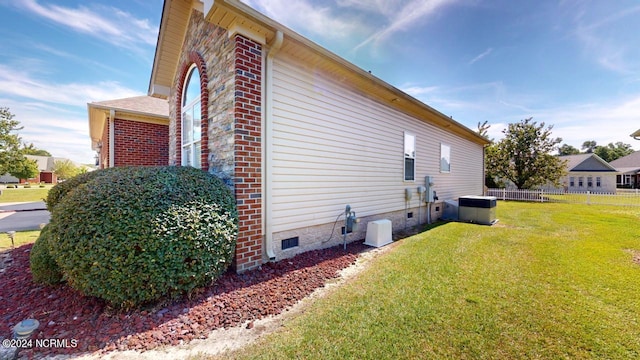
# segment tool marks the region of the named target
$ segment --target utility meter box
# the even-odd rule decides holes
[[[460,221],[464,221],[487,225],[493,225],[496,221],[496,214],[497,198],[492,196],[464,196],[459,198],[458,205],[458,217]]]

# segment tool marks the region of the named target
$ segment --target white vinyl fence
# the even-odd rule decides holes
[[[494,196],[499,200],[529,201],[534,202],[555,202],[564,203],[587,204],[613,205],[626,206],[640,206],[640,193],[635,189],[628,190],[618,189],[616,193],[596,193],[588,191],[580,192],[566,192],[562,190],[541,190],[501,189],[490,188],[487,192],[487,196]]]

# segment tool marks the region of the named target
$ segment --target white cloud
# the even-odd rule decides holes
[[[629,38],[629,33],[638,32],[637,15],[640,11],[639,5],[617,11],[609,14],[597,8],[593,9],[582,4],[571,4],[572,13],[575,13],[573,34],[582,46],[586,56],[592,58],[600,65],[608,70],[627,75],[637,74],[640,70],[637,61],[640,52],[635,42]],[[576,6],[580,9],[575,11]]]
[[[255,0],[242,0],[248,5],[262,12],[266,15],[291,28],[310,32],[316,35],[332,39],[347,38],[357,32],[361,32],[366,26],[353,18],[347,19],[343,18],[329,6],[321,6],[315,5],[306,0],[298,0],[294,1],[286,0],[271,0],[267,1]]]
[[[468,65],[471,65],[487,56],[492,53],[493,49],[494,48],[488,48],[482,53],[473,58],[471,61],[469,61]]]
[[[13,3],[13,5],[55,23],[72,29],[78,32],[90,35],[102,41],[108,42],[119,47],[134,49],[141,45],[154,46],[157,39],[158,27],[151,25],[147,19],[138,19],[131,14],[113,7],[97,6],[91,9],[81,5],[76,8],[47,4],[41,4],[36,0],[24,0]]]
[[[355,47],[355,51],[372,43],[375,44],[385,40],[398,32],[407,30],[418,22],[423,21],[430,16],[436,15],[438,11],[448,6],[458,2],[458,0],[413,0],[406,2],[397,2],[392,3],[397,6],[391,11],[385,10],[383,14],[387,15],[387,22],[382,29],[374,33]],[[354,3],[362,3],[355,1]]]
[[[77,106],[86,106],[87,102],[109,99],[121,98],[141,95],[140,91],[133,90],[125,87],[116,82],[110,81],[105,81],[94,84],[71,83],[63,84],[50,83],[32,78],[29,73],[22,69],[16,69],[0,64],[0,96],[19,97],[52,103],[56,103]]]

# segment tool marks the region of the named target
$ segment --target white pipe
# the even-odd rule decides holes
[[[282,46],[284,35],[279,29],[276,33],[266,57],[263,98],[265,102],[264,111],[264,135],[263,139],[264,149],[264,172],[263,197],[263,222],[265,238],[265,244],[267,256],[271,262],[276,258],[273,247],[272,214],[272,191],[273,187],[272,180],[273,174],[272,163],[273,143],[272,145],[273,133],[273,59]]]
[[[115,151],[115,133],[114,135],[115,127],[114,123],[115,121],[115,110],[111,109],[110,111],[109,120],[109,167],[114,167]]]

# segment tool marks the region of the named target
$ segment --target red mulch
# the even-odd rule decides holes
[[[178,345],[197,338],[204,339],[214,329],[231,327],[249,321],[248,327],[252,326],[252,321],[280,313],[322,286],[330,279],[337,278],[339,271],[354,263],[358,254],[367,248],[361,241],[348,245],[346,252],[341,246],[304,253],[290,259],[263,265],[261,269],[245,272],[242,276],[229,271],[212,286],[198,290],[191,297],[134,311],[120,312],[114,310],[97,298],[83,296],[66,285],[51,287],[34,284],[29,268],[29,253],[32,245],[25,245],[13,250],[11,256],[13,260],[0,276],[0,337],[10,338],[14,326],[23,319],[34,318],[40,322],[40,327],[31,339],[64,339],[77,341],[77,347],[24,349],[20,351],[21,356],[36,357],[58,354],[77,354],[89,351],[136,350],[148,350],[164,345]]]

